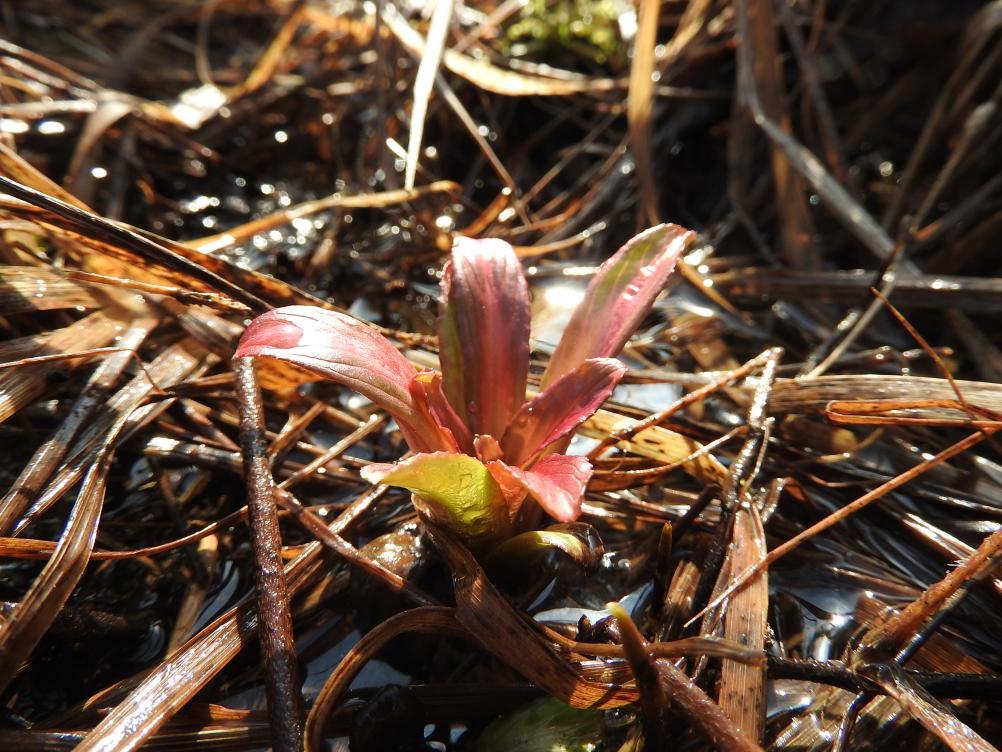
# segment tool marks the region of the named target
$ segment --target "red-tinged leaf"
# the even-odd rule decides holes
[[[507,463],[522,467],[544,448],[571,433],[603,404],[626,372],[626,367],[617,360],[608,358],[588,359],[576,368],[558,379],[530,401],[523,404],[510,423],[501,441]]]
[[[502,490],[486,466],[474,457],[463,454],[437,452],[417,455],[393,464],[373,464],[362,469],[361,474],[367,480],[405,488],[413,492],[415,505],[428,519],[453,531],[463,537],[471,548],[484,549],[508,537],[510,533],[510,519]]]
[[[509,472],[510,468],[500,460],[484,461],[485,465],[502,491],[508,511],[509,519],[514,523],[528,494],[527,490],[522,482]]]
[[[413,378],[409,390],[417,408],[429,416],[429,420],[437,424],[452,442],[449,451],[473,454],[473,442],[469,429],[458,416],[442,390],[442,379],[439,373],[429,370],[423,370]]]
[[[235,357],[249,356],[275,358],[304,368],[323,378],[333,380],[358,392],[388,412],[395,418],[409,445],[417,451],[447,449],[448,445],[437,426],[416,408],[409,389],[416,370],[387,339],[362,322],[344,314],[311,306],[290,306],[270,311],[253,320],[240,340]]]
[[[509,244],[497,239],[477,239],[456,238],[450,263],[445,267],[439,321],[440,355],[445,393],[459,415],[475,434],[501,435],[512,416],[524,401],[528,369],[530,316],[528,289],[520,262]]]
[[[678,259],[695,237],[694,233],[676,225],[664,224],[649,229],[633,238],[602,265],[587,289],[583,300],[574,313],[549,363],[542,380],[544,388],[589,358],[610,357],[617,354],[649,311],[673,270]]]
[[[533,466],[531,470],[525,470],[499,462],[488,463],[488,468],[494,474],[505,473],[522,485],[531,497],[552,517],[560,522],[569,522],[574,520],[580,515],[582,498],[593,468],[585,457],[557,454],[545,457]]]

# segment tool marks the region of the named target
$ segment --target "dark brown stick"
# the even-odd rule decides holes
[[[302,748],[304,711],[299,682],[287,588],[281,554],[281,539],[274,497],[275,488],[268,461],[263,408],[252,358],[236,358],[233,362],[240,415],[240,434],[248,499],[251,538],[255,561],[255,575],[260,641],[274,748],[278,752],[300,752]]]

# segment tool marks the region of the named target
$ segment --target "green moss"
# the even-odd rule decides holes
[[[524,57],[568,67],[577,67],[579,63],[607,66],[617,69],[624,67],[627,60],[627,47],[620,35],[618,19],[624,7],[615,0],[531,0],[522,11],[520,18],[507,29],[504,40],[504,53],[514,57]]]

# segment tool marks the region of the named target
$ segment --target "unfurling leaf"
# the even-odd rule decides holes
[[[561,551],[570,557],[582,567],[593,567],[598,563],[605,551],[596,529],[584,523],[571,523],[567,525],[556,525],[544,530],[530,531],[514,536],[493,549],[484,562],[484,566],[490,571],[510,570],[514,568],[531,566],[542,555],[555,549]]]
[[[415,505],[428,519],[461,535],[472,548],[485,549],[510,535],[510,523],[508,509],[501,489],[485,465],[475,458],[464,454],[437,452],[428,454],[419,454],[395,464],[374,464],[362,469],[361,474],[367,480],[405,488],[413,492]]]
[[[633,238],[602,265],[587,289],[583,300],[574,313],[549,363],[542,380],[544,388],[589,358],[609,357],[617,354],[647,314],[675,266],[678,259],[695,237],[693,233],[673,224],[663,224],[650,229]]]
[[[520,408],[512,420],[501,441],[508,464],[523,466],[546,447],[571,433],[604,403],[628,369],[618,361],[607,357],[588,360],[560,378]]]
[[[529,353],[528,339],[530,322],[528,289],[520,262],[509,244],[497,239],[475,240],[461,237],[456,239],[452,257],[444,272],[439,323],[440,355],[445,394],[473,433],[500,436],[525,398]]]
[[[445,450],[451,447],[437,425],[416,408],[409,389],[416,370],[388,340],[363,322],[341,313],[310,306],[290,306],[269,311],[252,321],[241,338],[235,357],[252,356],[278,359],[305,368],[320,377],[335,381],[356,391],[387,411],[395,418],[409,445],[417,451]]]

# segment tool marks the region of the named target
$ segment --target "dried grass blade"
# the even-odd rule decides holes
[[[473,638],[457,620],[453,608],[427,606],[412,609],[392,616],[367,633],[353,646],[326,680],[316,699],[307,719],[304,748],[308,752],[319,752],[324,749],[325,730],[336,707],[361,669],[388,643],[398,635],[413,632]]]
[[[629,86],[627,102],[627,115],[630,138],[638,179],[642,208],[650,225],[659,223],[657,193],[653,173],[653,159],[650,142],[651,118],[653,99],[655,59],[655,49],[661,4],[660,0],[639,0],[638,23],[629,77]]]
[[[872,664],[859,668],[860,672],[875,682],[900,705],[903,710],[954,752],[998,752],[997,748],[989,743],[968,726],[962,722],[945,706],[913,681],[897,667],[889,664]]]
[[[777,750],[795,749],[807,752],[827,752],[831,749],[833,736],[838,732],[839,724],[856,693],[830,687],[823,690],[812,704],[812,711],[793,720],[787,728],[779,734],[770,749]],[[952,640],[938,634],[934,634],[914,655],[913,662],[918,668],[938,672],[986,673],[985,667],[961,651]],[[876,750],[891,745],[900,737],[906,717],[898,704],[888,697],[878,697],[861,712],[859,723],[864,723],[877,732],[865,741]],[[881,602],[864,594],[858,602],[854,619],[862,625],[886,620],[889,609]]]
[[[377,193],[348,196],[337,194],[325,198],[307,201],[256,219],[223,232],[189,241],[185,245],[207,254],[244,241],[255,235],[304,217],[337,208],[368,209],[387,207],[411,201],[437,193],[457,193],[461,187],[452,181],[441,180],[416,188],[391,190]],[[297,302],[291,299],[287,302]]]
[[[49,378],[55,374],[74,368],[87,361],[81,360],[71,360],[65,362],[43,363],[0,372],[0,423],[7,420],[46,391]],[[122,323],[105,312],[97,312],[64,328],[51,332],[40,346],[46,353],[70,353],[104,346],[121,332]]]
[[[781,414],[825,412],[830,402],[864,400],[871,401],[924,399],[942,401],[954,401],[956,397],[953,387],[947,379],[912,376],[871,375],[832,375],[809,380],[777,379],[767,405],[771,413]],[[985,382],[957,380],[956,384],[972,407],[1002,414],[1002,385]]]
[[[658,224],[657,192],[654,174],[655,163],[650,144],[651,123],[653,107],[656,66],[663,69],[677,60],[693,41],[703,26],[711,4],[710,0],[690,0],[674,34],[665,47],[662,55],[656,56],[656,44],[661,5],[660,0],[640,0],[634,50],[628,82],[627,115],[630,141],[632,145],[643,210],[650,224]]]
[[[433,539],[452,571],[457,604],[456,618],[485,648],[553,696],[574,707],[614,708],[635,702],[638,696],[634,689],[613,684],[602,684],[587,680],[557,654],[551,645],[544,640],[538,630],[527,623],[490,581],[466,548],[436,527],[433,531]]]
[[[251,310],[246,306],[218,293],[194,291],[175,286],[146,283],[139,280],[91,273],[79,270],[59,270],[67,279],[95,285],[102,285],[114,288],[134,290],[144,293],[168,297],[184,305],[206,306],[218,309],[227,313],[247,313]]]
[[[0,625],[0,690],[5,689],[13,679],[21,666],[41,639],[83,575],[93,547],[104,499],[112,446],[124,424],[124,416],[108,434],[95,462],[88,471],[62,534],[52,555],[23,598]]]
[[[50,179],[5,144],[0,143],[0,173],[36,190],[54,197],[83,211],[90,211],[88,206],[71,193]]]
[[[719,692],[720,705],[737,727],[752,740],[759,741],[763,739],[765,716],[765,666],[725,659],[722,664]],[[758,652],[764,650],[768,603],[768,577],[764,575],[747,588],[732,597],[724,617],[724,639]],[[756,508],[750,504],[744,504],[736,512],[730,555],[732,572],[743,572],[767,554],[763,525]]]
[[[140,314],[122,335],[118,344],[126,351],[113,354],[99,364],[70,409],[69,414],[54,434],[34,454],[10,489],[0,501],[0,531],[4,534],[10,531],[33,497],[47,482],[52,473],[68,451],[72,440],[80,431],[86,421],[90,420],[94,412],[108,397],[111,387],[131,360],[131,352],[137,349],[157,324],[158,320],[155,316]]]
[[[718,607],[722,601],[745,588],[768,569],[775,562],[806,541],[838,523],[877,500],[936,466],[969,449],[999,430],[994,428],[986,428],[954,443],[931,458],[925,460],[906,471],[898,475],[799,533],[769,553],[756,564],[742,573],[737,578],[722,594],[717,597],[701,612],[695,616],[693,620],[709,610]]]
[[[185,442],[161,436],[151,438],[143,447],[142,451],[147,457],[191,463],[195,466],[235,473],[240,473],[241,457],[239,452],[219,448],[193,442]],[[315,483],[337,486],[346,481],[362,482],[357,473],[340,468],[329,468],[325,474],[315,474],[312,479]],[[304,467],[296,463],[287,462],[283,464],[282,473],[298,474]]]
[[[461,100],[455,93],[443,76],[439,75],[436,78],[436,86],[446,102],[460,120],[470,136],[476,143],[501,180],[510,191],[510,196],[516,211],[525,224],[530,224],[531,220],[527,217],[522,201],[519,197],[520,192],[514,179],[497,154],[486,137],[481,134],[475,121]],[[467,228],[462,231],[463,235],[470,237],[477,237],[480,233],[469,231],[474,228]],[[507,201],[509,197],[501,193],[499,197]],[[516,246],[515,251],[520,257],[524,257]]]
[[[184,273],[210,287],[258,311],[267,310],[268,305],[260,299],[209,268],[173,251],[163,243],[151,240],[149,236],[112,222],[96,214],[84,210],[0,175],[0,189],[21,200],[54,214],[80,233],[109,245],[127,249],[149,263]]]
[[[441,61],[452,16],[453,0],[436,0],[427,36],[421,56],[413,90],[412,108],[408,141],[404,185],[405,189],[412,189],[414,185],[428,104]]]
[[[665,659],[651,659],[647,643],[624,609],[617,604],[609,608],[619,623],[623,638],[624,648],[641,689],[641,701],[646,696],[645,714],[649,716],[657,712],[657,706],[670,705],[718,749],[724,752],[761,752],[761,747],[732,724],[719,705],[713,702],[694,682],[672,663]],[[648,745],[653,744],[662,749],[665,739],[646,739]]]
[[[751,113],[753,120],[772,142],[775,148],[783,154],[791,167],[797,171],[819,196],[830,210],[861,243],[880,261],[885,261],[891,256],[894,246],[893,240],[867,210],[855,200],[829,172],[817,157],[793,138],[782,125],[767,114],[759,97],[753,64],[749,57],[750,46],[743,44],[738,49],[738,75],[736,85],[738,96]],[[747,39],[750,33],[746,0],[739,4],[738,25],[740,37]]]
[[[506,96],[566,96],[572,94],[610,91],[623,85],[621,81],[604,78],[545,78],[541,76],[530,76],[499,68],[450,49],[445,49],[441,60],[448,69],[481,89]],[[425,54],[425,44],[419,33],[415,31],[391,4],[386,4],[383,9],[382,18],[394,35],[413,56],[420,58]]]
[[[783,75],[778,45],[778,24],[771,0],[743,0],[737,4],[738,23],[740,38],[739,66],[751,67],[739,76],[737,85],[741,87],[746,80],[754,78],[757,86],[757,99],[765,116],[773,120],[784,133],[789,134],[792,128],[783,89]],[[775,204],[781,220],[780,227],[783,250],[791,265],[796,268],[812,268],[817,266],[819,260],[811,252],[810,238],[812,233],[803,181],[792,169],[787,157],[777,145],[772,145],[772,169],[776,200]]]
[[[35,517],[61,498],[79,479],[87,467],[94,462],[105,435],[125,416],[126,424],[124,436],[170,404],[169,399],[154,405],[141,406],[156,389],[154,382],[163,386],[170,387],[195,370],[203,360],[197,345],[189,340],[167,348],[139,374],[104,403],[103,409],[91,415],[84,430],[68,453],[68,458],[48,486],[32,500],[30,509],[18,522],[14,529],[17,534]]]
[[[296,33],[305,20],[305,6],[285,6],[294,9],[259,59],[251,72],[241,85],[229,93],[229,100],[233,101],[246,95],[262,87],[270,81],[277,71],[283,56],[293,42]]]
[[[712,282],[732,297],[749,301],[759,301],[763,298],[843,303],[849,301],[860,304],[866,299],[869,289],[874,285],[874,272],[867,270],[808,271],[758,267],[734,268],[712,276]],[[997,277],[922,274],[916,269],[909,269],[907,273],[896,277],[893,282],[894,298],[911,308],[938,309],[948,306],[971,311],[998,311],[1002,303],[1002,280]],[[904,262],[901,266],[908,267],[910,263]]]
[[[207,576],[193,578],[186,584],[185,593],[177,610],[177,614],[168,639],[164,653],[169,655],[190,638],[212,592],[211,587],[215,581],[214,577],[219,563],[219,536],[207,534],[198,541],[195,553],[197,565]]]
[[[47,339],[51,336],[53,332],[41,333],[19,337],[0,343],[0,362],[7,362],[21,359],[28,357],[42,349]]]
[[[151,736],[238,654],[255,632],[257,621],[252,606],[245,604],[225,613],[167,658],[156,668],[88,734],[77,748],[75,752],[129,752],[138,748]],[[320,559],[321,545],[315,542],[307,545],[297,557],[284,567],[290,594],[294,595],[305,587],[324,567]],[[329,526],[333,533],[341,534],[369,509],[384,492],[378,491],[359,498]]]
[[[66,184],[69,192],[84,199],[93,198],[95,181],[88,168],[93,164],[93,159],[102,139],[109,129],[135,111],[135,103],[129,98],[114,95],[109,93],[98,99],[96,107],[86,118],[76,142],[73,154],[66,172]]]
[[[826,406],[825,415],[828,420],[834,423],[846,425],[881,425],[885,424],[902,425],[948,426],[956,427],[1001,428],[1002,424],[999,420],[981,420],[968,417],[970,405],[964,405],[956,401],[944,400],[893,400],[865,401],[833,401]]]
[[[616,444],[620,449],[667,464],[679,463],[691,475],[705,482],[721,482],[727,477],[727,470],[713,456],[702,451],[703,447],[697,442],[682,435],[660,426],[652,426],[641,431],[628,440],[621,440]],[[631,428],[636,421],[606,410],[599,410],[580,427],[579,432],[593,438],[604,439],[616,432]]]
[[[252,640],[257,624],[253,608],[246,604],[227,612],[167,658],[94,728],[75,749],[79,752],[129,752],[138,748],[181,708],[231,660],[238,654],[246,642]]]
[[[100,305],[93,293],[80,285],[67,279],[56,271],[43,268],[27,267],[0,266],[0,315],[10,315],[28,312],[72,308],[94,308]]]
[[[190,275],[184,263],[177,268],[168,263],[160,264],[153,262],[127,244],[119,244],[88,234],[89,229],[50,213],[26,207],[21,211],[14,212],[27,214],[71,256],[77,260],[87,272],[136,281],[141,288],[144,284],[165,284],[175,286],[182,292],[178,296],[179,301],[190,295],[211,296],[206,300],[232,308],[233,297],[218,293],[213,286]],[[130,227],[129,229],[168,249],[174,255],[192,262],[232,281],[243,289],[275,305],[294,304],[325,305],[322,301],[280,280],[249,269],[244,269],[223,258],[212,256],[188,246]],[[236,304],[245,308],[249,305],[246,300],[239,300]],[[189,298],[186,303],[206,303]]]
[[[993,69],[981,65],[990,52],[985,48],[990,45],[997,30],[1002,24],[1002,17],[997,1],[986,5],[968,19],[963,37],[957,46],[959,59],[953,68],[949,79],[939,90],[939,96],[924,122],[922,131],[909,154],[908,162],[897,186],[894,197],[884,214],[883,223],[884,228],[893,228],[905,209],[905,203],[918,176],[921,168],[936,140],[941,137],[945,123],[950,121],[950,110],[955,107],[963,89],[982,76],[991,74]]]
[[[859,660],[883,660],[894,654],[924,623],[941,609],[947,607],[954,596],[972,581],[984,578],[996,570],[1002,558],[1002,530],[998,530],[985,538],[975,551],[949,572],[943,579],[926,589],[921,596],[903,609],[894,617],[870,631],[862,638],[857,654]]]

